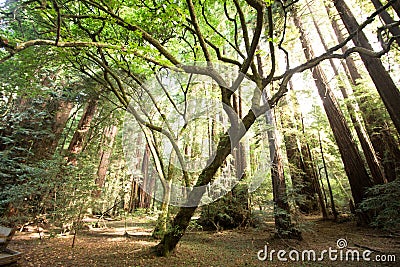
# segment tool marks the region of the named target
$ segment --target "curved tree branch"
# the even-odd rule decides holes
[[[228,2],[224,1],[224,6],[223,4],[224,10],[224,12],[226,17],[229,21],[233,22],[234,26],[234,35],[235,47],[237,47],[239,49],[241,57],[244,58],[244,56],[241,52],[239,48],[238,35],[238,27],[237,23],[236,18],[237,13],[236,12],[235,18],[231,18],[229,15],[227,7],[227,3]]]
[[[200,45],[202,49],[204,55],[207,62],[211,63],[211,57],[207,48],[207,46],[201,31],[200,27],[198,23],[194,5],[193,4],[192,0],[186,0],[188,7],[191,19],[191,22],[194,27],[194,29],[196,33],[197,38],[199,39]]]
[[[242,30],[243,38],[245,45],[247,54],[249,52],[250,46],[250,38],[248,32],[247,26],[243,11],[240,6],[240,4],[237,0],[232,1],[234,2],[236,8],[239,15],[240,22]]]
[[[209,22],[205,13],[205,7],[203,4],[202,9],[202,15],[207,25],[219,36],[223,39],[238,53],[240,57],[244,58],[245,57],[241,51],[239,50],[238,46],[236,46],[233,44],[223,35]]]

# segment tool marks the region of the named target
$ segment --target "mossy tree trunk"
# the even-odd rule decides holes
[[[214,158],[208,166],[202,170],[194,187],[201,188],[200,190],[192,190],[188,195],[189,205],[180,208],[171,225],[171,226],[161,241],[156,247],[158,255],[167,256],[172,252],[184,234],[186,229],[188,226],[193,215],[199,204],[202,197],[205,192],[205,188],[204,186],[211,182],[216,172],[223,164],[227,157],[231,152],[231,138],[227,131],[226,133],[222,135],[218,143],[216,153]],[[255,114],[251,111],[242,119],[245,130],[237,131],[232,142],[235,143],[242,138],[245,133],[251,126],[255,122],[256,118]]]
[[[103,188],[105,182],[108,169],[110,164],[110,160],[112,155],[114,141],[118,130],[114,124],[110,126],[106,126],[103,131],[102,146],[100,152],[100,160],[97,172],[97,176],[95,180],[95,184],[99,187],[92,193],[96,198],[100,197],[102,188]]]
[[[171,191],[172,179],[170,179],[166,181],[162,181],[163,190],[164,190],[163,196],[160,209],[160,213],[158,217],[156,225],[154,230],[152,236],[159,239],[162,238],[167,231],[168,224],[170,199],[171,195]]]

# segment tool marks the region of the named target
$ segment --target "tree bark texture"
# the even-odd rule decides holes
[[[272,180],[273,193],[274,211],[275,229],[278,236],[283,237],[290,237],[292,234],[292,224],[290,214],[290,209],[288,201],[284,171],[282,154],[279,141],[279,136],[275,129],[267,131],[268,136],[270,153],[270,157],[272,160],[271,176]],[[271,117],[268,113],[266,116],[267,124],[272,125],[274,124],[274,118],[271,112]]]

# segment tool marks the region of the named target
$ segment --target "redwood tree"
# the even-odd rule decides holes
[[[338,86],[345,100],[346,106],[350,116],[352,122],[357,134],[358,139],[360,143],[370,171],[375,184],[381,184],[386,182],[381,166],[380,162],[370,141],[355,108],[349,100],[347,89],[339,82]],[[311,14],[313,23],[316,30],[318,34],[320,40],[325,50],[329,49],[320,29],[313,15],[310,7],[307,2],[308,9]],[[332,58],[328,60],[332,68],[334,74],[337,79],[340,77],[339,72]]]
[[[94,197],[99,197],[101,193],[101,189],[103,188],[105,181],[110,162],[111,154],[112,156],[113,146],[118,129],[115,125],[111,125],[105,127],[103,131],[102,141],[99,155],[100,161],[97,172],[97,176],[95,182],[98,188],[94,193]]]
[[[71,140],[68,149],[69,154],[68,158],[68,162],[75,166],[77,165],[77,161],[76,156],[82,151],[85,139],[87,136],[92,121],[95,115],[97,108],[98,100],[97,96],[93,98],[90,98],[78,123],[77,127]]]
[[[395,139],[385,118],[384,112],[374,105],[371,98],[367,96],[367,89],[360,86],[360,82],[363,78],[358,69],[352,57],[351,56],[346,58],[344,68],[348,77],[354,88],[353,90],[365,125],[366,130],[373,146],[378,155],[384,170],[385,178],[389,181],[395,180],[400,169],[400,152],[398,143]],[[331,15],[330,8],[325,4],[326,11],[331,18],[332,27],[339,42],[343,42],[345,39],[338,21]],[[342,49],[343,52],[347,50],[346,45]]]
[[[364,53],[360,53],[360,56],[367,70],[373,81],[378,92],[381,97],[396,128],[398,133],[400,133],[400,92],[379,58],[370,56],[370,55]],[[334,0],[333,2],[345,26],[349,33],[355,32],[360,26],[350,9],[347,5],[344,0]],[[364,33],[361,31],[352,38],[355,45],[373,51],[372,47]]]
[[[342,113],[334,95],[333,94],[326,77],[321,66],[317,66],[312,69],[313,77],[320,96],[334,136],[339,149],[346,173],[348,177],[353,197],[357,206],[364,199],[366,189],[372,186],[372,182],[365,167],[364,163],[354,141],[350,130]],[[307,36],[302,23],[295,9],[293,9],[293,20],[300,33],[300,41],[301,41],[305,56],[308,60],[312,59],[314,55],[310,42]]]

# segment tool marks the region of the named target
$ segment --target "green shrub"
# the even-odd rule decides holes
[[[386,184],[381,185],[377,185],[367,190],[367,198],[361,203],[360,208],[363,211],[372,214],[373,216],[371,224],[373,226],[382,228],[386,230],[395,231],[400,231],[400,178],[397,178],[396,180]]]

